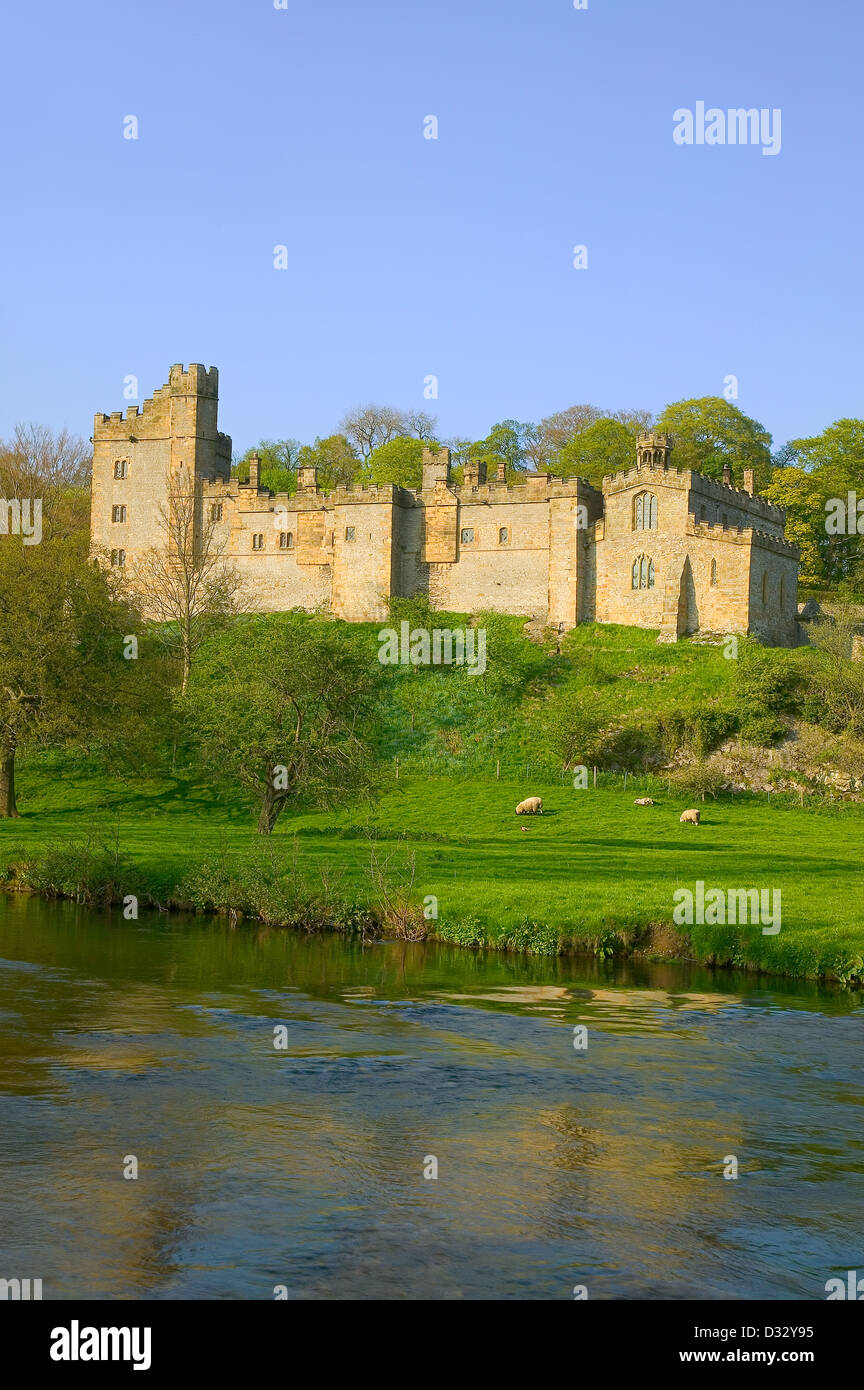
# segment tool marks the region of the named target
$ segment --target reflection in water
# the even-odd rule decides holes
[[[715,974],[701,968],[522,958],[400,943],[359,944],[193,918],[125,921],[118,915],[0,896],[0,1277],[42,1277],[45,1297],[272,1298],[274,1285],[286,1284],[291,1298],[570,1298],[574,1283],[587,1284],[591,1298],[820,1298],[827,1278],[860,1264],[862,1146],[858,1062],[862,1033],[861,998],[808,986]],[[741,1164],[738,1182],[723,1180],[723,1160],[733,1153]],[[138,1181],[122,1178],[126,1155],[139,1158]],[[576,1024],[588,1026],[587,1052],[572,1047]],[[427,1154],[438,1158],[438,1181],[422,1178]],[[274,1049],[274,1027],[287,1026],[287,1050]]]

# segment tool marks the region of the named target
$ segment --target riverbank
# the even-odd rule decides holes
[[[121,904],[130,896],[140,903],[224,911],[269,922],[368,935],[381,932],[499,950],[520,950],[547,955],[574,952],[681,959],[804,978],[852,981],[864,974],[864,900],[860,854],[864,809],[855,804],[799,803],[795,798],[731,796],[700,803],[700,827],[678,824],[688,800],[644,778],[577,791],[564,780],[529,787],[545,801],[543,817],[517,818],[513,809],[526,790],[524,783],[411,777],[391,782],[374,805],[284,815],[270,840],[256,835],[251,811],[184,777],[122,781],[34,765],[21,769],[28,815],[0,826],[0,861],[7,887],[26,886],[41,893]],[[765,935],[760,925],[674,924],[675,890],[697,892],[700,881],[707,890],[765,889],[781,896],[781,930]],[[647,790],[658,804],[643,808],[632,803]]]

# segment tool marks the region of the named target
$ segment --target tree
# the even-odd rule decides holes
[[[424,445],[422,439],[399,436],[380,446],[370,455],[367,465],[369,475],[373,483],[391,483],[405,488],[418,489],[422,486],[422,460]]]
[[[232,470],[233,475],[243,481],[248,481],[251,455],[258,453],[261,484],[276,493],[296,491],[296,471],[302,446],[295,438],[279,440],[262,440],[256,445],[246,450]]]
[[[136,717],[136,709],[150,694],[136,661],[126,659],[129,637],[134,635],[140,620],[123,593],[117,571],[105,570],[86,559],[78,538],[44,540],[40,545],[25,546],[19,537],[5,536],[0,539],[0,817],[18,817],[15,787],[16,754],[29,745],[79,743],[99,734],[110,736],[117,721]]]
[[[243,602],[243,581],[237,568],[223,558],[216,531],[217,523],[204,513],[202,484],[183,468],[169,479],[167,503],[159,507],[159,527],[163,542],[138,557],[130,574],[130,584],[150,619],[163,625],[162,636],[167,649],[178,654],[181,667],[181,694],[185,694],[194,657],[207,635],[241,609]]]
[[[827,535],[825,502],[831,494],[827,481],[819,472],[809,473],[799,467],[791,465],[773,468],[769,483],[761,488],[761,494],[768,501],[786,509],[785,536],[801,548],[800,582],[805,585],[816,585],[841,577],[851,549],[856,543],[855,538]]]
[[[11,440],[0,441],[0,493],[5,498],[41,500],[43,536],[49,537],[87,531],[91,509],[89,489],[93,454],[85,442],[64,429],[55,435],[48,427],[34,424],[20,424],[15,427]]]
[[[435,441],[438,418],[423,411],[417,410],[411,410],[406,413],[404,417],[406,432],[410,435],[425,441]]]
[[[218,770],[217,774],[248,789],[259,803],[258,832],[269,835],[285,806],[303,797],[324,806],[357,796],[372,784],[372,757],[363,731],[377,674],[370,654],[344,624],[321,621],[295,611],[279,617],[246,617],[206,644],[192,673],[189,704],[190,720],[206,766]]]
[[[593,422],[564,445],[549,467],[554,474],[564,477],[576,476],[585,478],[598,488],[604,476],[630,467],[634,462],[634,439],[632,431],[620,421],[612,418],[602,418]]]
[[[676,402],[667,406],[656,421],[655,430],[672,434],[674,447],[673,460],[676,466],[692,469],[713,478],[721,478],[724,463],[730,463],[734,481],[738,486],[743,485],[743,468],[748,465],[756,470],[756,481],[760,488],[769,481],[771,465],[771,436],[759,422],[747,416],[733,403],[721,397],[707,397]]]
[[[340,424],[340,430],[359,451],[364,461],[368,460],[374,450],[396,437],[407,433],[406,422],[403,413],[391,407],[370,404],[347,411]]]
[[[807,667],[812,703],[820,724],[832,732],[843,733],[859,738],[864,734],[864,661],[853,660],[854,640],[860,629],[856,614],[848,608],[842,608],[831,617],[809,624],[808,634],[818,653],[817,659]]]
[[[362,465],[359,456],[344,434],[336,434],[323,439],[318,436],[312,446],[302,446],[298,458],[298,467],[315,467],[318,471],[318,485],[327,493],[337,486],[350,487],[362,479]]]
[[[586,403],[568,408],[543,419],[530,436],[529,448],[536,467],[541,471],[552,468],[561,451],[587,429],[601,420],[615,420],[627,427],[633,441],[638,433],[651,427],[653,417],[650,411],[632,409],[604,410]]]

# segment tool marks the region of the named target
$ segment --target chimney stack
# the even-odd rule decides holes
[[[498,462],[496,469],[496,480],[500,483],[506,483],[506,462],[502,460]]]
[[[755,479],[755,471],[753,467],[748,467],[743,470],[744,486],[745,490],[752,496],[756,496]]]
[[[723,484],[732,487],[732,472],[731,465],[727,462],[723,463],[722,478]]]
[[[258,489],[260,484],[260,460],[256,450],[251,456],[249,463],[249,484],[250,488]]]
[[[444,445],[436,451],[427,446],[423,448],[422,465],[422,487],[423,491],[433,489],[438,483],[449,484],[450,466],[450,449]]]
[[[317,466],[304,465],[298,469],[298,490],[305,491],[317,491]]]

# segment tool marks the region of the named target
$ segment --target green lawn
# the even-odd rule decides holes
[[[702,804],[703,824],[697,828],[678,824],[687,799],[653,790],[660,803],[648,809],[632,805],[645,779],[577,791],[566,781],[530,782],[402,776],[374,806],[282,816],[272,844],[288,863],[296,836],[300,868],[313,874],[321,866],[343,870],[345,888],[359,901],[369,897],[369,830],[375,830],[378,856],[393,854],[393,867],[416,855],[415,894],[436,896],[439,916],[431,934],[466,944],[517,945],[542,950],[640,945],[663,955],[676,952],[789,974],[848,978],[861,971],[864,952],[864,870],[860,864],[864,806],[800,806],[784,799],[738,797]],[[92,835],[116,836],[155,897],[167,901],[195,863],[221,849],[251,856],[262,846],[249,811],[208,788],[180,779],[119,781],[78,772],[50,758],[22,766],[19,780],[22,820],[0,824],[0,865],[23,860],[62,841]],[[672,926],[673,892],[678,887],[693,888],[699,879],[709,888],[768,888],[782,891],[782,929],[777,936],[763,936],[759,927]],[[517,819],[513,808],[526,793],[544,796],[544,816]]]

